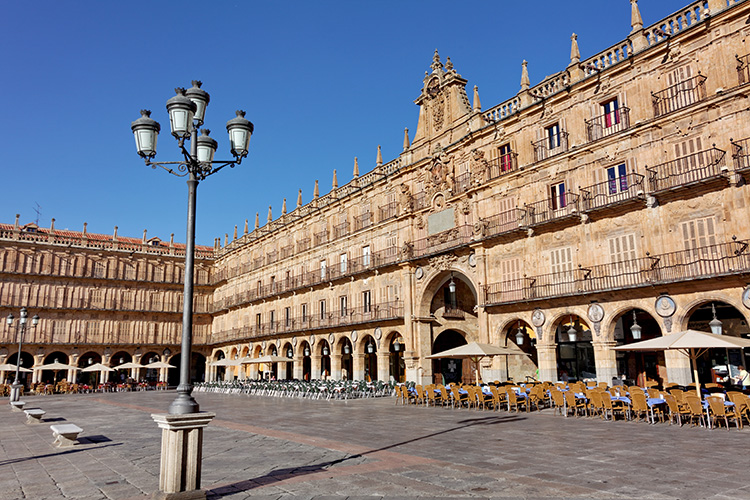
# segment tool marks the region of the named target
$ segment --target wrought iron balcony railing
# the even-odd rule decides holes
[[[706,98],[706,88],[705,84],[707,77],[700,74],[656,93],[652,92],[652,101],[655,118],[666,114],[686,107],[701,101]]]
[[[519,169],[517,160],[518,154],[514,152],[508,152],[488,161],[489,167],[489,172],[488,176],[490,180],[513,172]]]
[[[589,186],[580,188],[580,209],[585,212],[612,207],[618,205],[632,201],[639,201],[645,199],[644,184],[644,176],[634,172],[628,174]]]
[[[585,120],[588,141],[594,141],[625,130],[630,127],[629,107],[621,107],[612,112],[601,115],[590,120]]]
[[[578,207],[579,195],[566,191],[563,195],[556,197],[524,205],[525,217],[524,225],[531,227],[568,218],[578,214]]]
[[[728,175],[728,169],[725,165],[725,151],[714,148],[702,151],[651,167],[645,167],[649,174],[649,184],[651,192],[657,193],[676,188],[689,186]]]
[[[534,151],[534,161],[538,162],[558,154],[566,152],[568,149],[568,132],[561,131],[556,134],[546,137],[543,139],[532,143]]]

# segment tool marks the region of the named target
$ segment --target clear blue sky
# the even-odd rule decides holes
[[[257,211],[263,225],[270,204],[277,218],[285,196],[291,211],[301,187],[305,204],[311,199],[315,179],[320,179],[321,195],[330,190],[333,169],[337,169],[340,185],[350,181],[354,156],[358,157],[362,174],[374,167],[377,144],[381,144],[385,162],[400,154],[405,126],[414,134],[418,115],[416,99],[435,48],[452,59],[457,71],[469,81],[468,92],[477,84],[484,110],[518,92],[522,60],[527,58],[532,85],[569,64],[570,34],[576,31],[583,59],[626,38],[630,30],[630,0],[596,0],[515,2],[505,1],[315,1],[282,2],[220,1],[46,1],[4,2],[0,33],[3,55],[2,101],[7,113],[0,126],[3,163],[0,221],[11,223],[18,212],[23,223],[36,220],[35,203],[41,206],[40,226],[48,226],[54,216],[57,228],[81,229],[86,221],[90,232],[111,233],[116,224],[120,235],[139,237],[146,228],[149,235],[185,241],[187,187],[183,180],[146,167],[136,154],[130,124],[146,107],[161,124],[157,160],[178,160],[176,142],[170,137],[165,103],[177,86],[189,87],[191,79],[200,79],[211,96],[206,123],[219,143],[216,159],[229,158],[225,124],[240,107],[256,125],[249,156],[238,169],[226,169],[200,184],[198,191],[197,241],[207,246],[249,219],[251,227]],[[647,26],[687,5],[687,0],[640,0],[641,13]]]

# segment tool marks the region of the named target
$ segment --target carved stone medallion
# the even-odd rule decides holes
[[[664,318],[668,318],[672,316],[676,310],[676,305],[674,300],[670,296],[664,295],[656,299],[655,306],[656,311],[658,315]]]
[[[541,309],[535,309],[532,314],[532,325],[538,328],[544,325],[546,319],[545,315]]]

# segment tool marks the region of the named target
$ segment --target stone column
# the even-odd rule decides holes
[[[334,353],[332,346],[331,348],[331,353],[330,357],[331,361],[331,378],[334,380],[341,380],[341,354]]]
[[[598,382],[604,382],[611,386],[613,378],[618,376],[616,353],[613,349],[617,343],[613,341],[601,341],[592,343],[594,350],[595,364]]]
[[[364,380],[364,354],[360,353],[352,353],[353,363],[353,372],[352,376],[353,380]]]
[[[293,368],[294,376],[297,380],[302,380],[303,378],[303,364],[304,366],[303,358],[299,357],[295,357],[294,362]]]
[[[321,355],[315,354],[311,354],[310,359],[311,357],[311,379],[322,379],[321,372],[322,368],[321,363]]]
[[[390,351],[382,349],[375,353],[377,361],[377,380],[386,382],[390,380]]]
[[[693,376],[690,358],[681,353],[676,351],[665,350],[664,353],[667,372],[667,379],[664,383],[671,382],[685,386],[693,382]]]
[[[206,492],[201,489],[201,473],[203,430],[215,416],[215,413],[201,412],[190,414],[151,414],[152,418],[162,430],[162,439],[159,484],[159,490],[152,498],[161,500],[206,499]]]
[[[548,345],[541,345],[537,344],[537,350],[539,370],[539,376],[541,381],[549,381],[554,382],[558,380],[556,354],[556,344]]]

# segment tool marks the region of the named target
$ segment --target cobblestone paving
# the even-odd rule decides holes
[[[202,409],[218,413],[204,434],[203,486],[209,499],[328,499],[481,498],[704,499],[750,499],[750,485],[745,471],[750,447],[750,430],[707,429],[627,422],[604,422],[597,418],[562,418],[548,410],[532,414],[395,406],[393,398],[340,401],[284,399],[196,393]],[[47,411],[42,425],[25,425],[25,415],[0,406],[0,499],[144,499],[158,488],[160,433],[149,414],[165,412],[175,393],[164,392],[125,393],[23,397],[29,407],[38,407]],[[53,449],[50,424],[69,421],[83,428],[79,444],[68,450]]]

